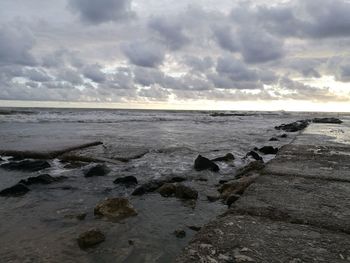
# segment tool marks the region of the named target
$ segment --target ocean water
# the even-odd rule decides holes
[[[237,116],[211,117],[210,112],[172,111],[111,110],[55,109],[1,109],[0,114],[0,149],[9,149],[24,148],[28,150],[40,149],[49,143],[64,144],[77,142],[82,140],[101,141],[108,147],[120,150],[121,154],[143,150],[147,150],[147,154],[140,158],[118,165],[107,164],[112,171],[106,177],[85,178],[82,171],[92,165],[74,169],[65,169],[63,164],[57,159],[50,161],[51,167],[37,173],[11,172],[0,169],[0,189],[7,188],[22,179],[42,173],[48,173],[53,176],[66,175],[68,179],[58,183],[44,186],[35,186],[24,197],[10,198],[0,197],[0,262],[172,262],[195,234],[188,226],[201,226],[228,209],[220,201],[212,203],[207,201],[207,195],[217,193],[218,180],[234,178],[236,170],[250,162],[242,157],[253,148],[268,145],[280,147],[293,141],[297,133],[289,133],[288,137],[272,143],[268,140],[285,132],[274,130],[274,126],[302,119],[327,116],[339,117],[345,121],[344,125],[326,135],[343,143],[348,140],[350,116],[346,114],[330,114],[275,112],[241,112]],[[186,184],[199,191],[199,199],[194,207],[175,198],[164,198],[156,193],[147,194],[143,196],[131,196],[132,188],[126,188],[113,184],[114,179],[131,174],[139,179],[139,184],[158,178],[173,175],[185,176],[188,180]],[[138,212],[138,216],[115,223],[93,217],[93,210],[96,204],[107,197],[118,197],[127,196]],[[198,154],[211,158],[224,155],[231,152],[236,158],[233,163],[219,163],[220,173],[194,171],[193,163]],[[76,241],[77,235],[93,227],[101,229],[106,235],[106,241],[95,248],[84,251],[79,248]],[[86,219],[82,221],[66,218],[71,214],[87,213]],[[176,238],[172,233],[177,229],[185,229],[186,237],[182,239]],[[264,160],[269,161],[274,155],[265,155]],[[320,130],[312,128],[309,132],[317,134]]]

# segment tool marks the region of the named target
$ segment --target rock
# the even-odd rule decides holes
[[[233,161],[235,158],[233,154],[231,153],[226,154],[225,156],[216,158],[211,160],[213,162],[224,162]]]
[[[81,213],[79,214],[73,214],[65,215],[64,218],[71,219],[75,219],[81,221],[85,220],[85,219],[87,215],[87,213]]]
[[[128,244],[131,246],[133,246],[135,242],[132,240],[128,240]]]
[[[197,226],[188,226],[188,228],[192,230],[197,232],[201,230],[201,227]]]
[[[53,177],[48,174],[44,174],[34,177],[30,177],[24,180],[22,180],[18,183],[26,185],[43,184],[50,184],[54,182],[60,181],[64,179],[66,179],[67,178],[63,176],[57,177]]]
[[[269,141],[279,141],[279,139],[275,137],[272,137],[272,139],[271,137]]]
[[[315,118],[312,120],[314,123],[318,123],[333,124],[341,124],[344,122],[337,118]]]
[[[278,137],[282,138],[287,138],[289,136],[287,134],[283,134]]]
[[[275,129],[280,130],[282,130],[288,132],[295,132],[303,130],[309,126],[310,120],[301,120],[291,123],[287,124],[283,124],[279,126],[276,126]]]
[[[228,198],[227,196],[226,203],[229,207],[230,206],[240,198],[240,195],[234,194],[230,195]]]
[[[249,156],[256,160],[257,161],[263,161],[263,159],[259,154],[254,151],[249,151],[251,152],[247,153],[246,157],[250,157]]]
[[[108,174],[110,170],[109,169],[106,165],[98,164],[89,169],[84,172],[84,176],[86,177],[103,176],[107,175]]]
[[[219,180],[219,184],[223,184],[228,182],[230,180]]]
[[[254,161],[245,166],[241,168],[237,171],[236,178],[239,178],[247,175],[252,172],[257,172],[261,170],[265,167],[264,163],[260,161]]]
[[[116,179],[115,181],[114,179],[114,184],[121,184],[127,186],[125,187],[130,187],[138,184],[138,182],[136,178],[137,177],[131,176],[124,176],[126,177],[121,177]]]
[[[180,230],[176,230],[175,229],[174,234],[177,238],[184,238],[186,236],[186,232],[184,230],[178,229]]]
[[[119,220],[133,216],[134,216],[138,215],[136,211],[130,203],[128,199],[124,198],[107,198],[106,200],[102,201],[95,207],[94,212],[95,215],[105,217],[111,220]]]
[[[80,168],[86,165],[86,163],[78,162],[69,162],[68,164],[64,165],[64,167],[62,168],[67,169],[75,169]]]
[[[260,147],[259,151],[265,154],[277,154],[278,150],[278,148],[275,148],[271,146],[265,146],[261,148]]]
[[[218,190],[221,194],[221,198],[227,200],[227,198],[233,195],[242,195],[246,188],[255,181],[258,177],[258,175],[251,175],[253,176],[243,177],[241,178],[227,183],[221,186]]]
[[[91,229],[88,231],[83,233],[79,236],[77,240],[78,244],[81,249],[85,249],[96,246],[96,245],[102,243],[104,240],[105,242],[105,236],[100,230],[96,229]]]
[[[184,199],[195,199],[195,201],[198,197],[198,192],[195,190],[189,187],[182,184],[177,184],[179,185],[176,185],[175,195],[177,198]]]
[[[216,172],[220,171],[219,170],[219,168],[215,163],[208,159],[200,155],[196,158],[194,165],[195,170],[200,171],[206,170],[210,170]]]
[[[153,180],[153,181],[148,182],[138,187],[133,191],[132,195],[137,196],[142,195],[147,193],[156,191],[159,188],[164,184],[164,181],[157,180]]]
[[[5,160],[4,159],[0,157],[0,162],[4,162]]]
[[[172,177],[168,180],[166,180],[170,183],[182,182],[187,180],[186,178],[179,176],[174,176]]]
[[[160,194],[161,195],[164,197],[170,197],[174,195],[175,195],[176,189],[176,185],[171,183],[168,183],[164,184],[157,190]]]
[[[5,189],[0,192],[0,196],[9,197],[16,197],[24,195],[31,190],[24,185],[19,183],[11,187]]]
[[[220,196],[218,195],[207,195],[207,200],[210,202],[215,202],[219,200],[220,198]]]
[[[29,172],[34,172],[42,170],[50,167],[50,165],[47,161],[37,160],[22,160],[24,161],[20,161],[5,163],[0,166],[0,167],[7,170],[13,170]]]

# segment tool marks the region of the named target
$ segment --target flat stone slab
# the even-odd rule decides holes
[[[203,262],[223,263],[232,262],[255,262],[272,263],[327,262],[338,263],[350,262],[350,236],[346,234],[334,232],[325,229],[299,224],[297,225],[279,221],[273,221],[267,218],[242,215],[228,214],[212,222],[197,234],[191,243],[184,251],[177,261],[182,263]]]
[[[299,177],[268,175],[261,176],[245,191],[243,196],[231,206],[231,210],[242,214],[247,214],[259,216],[264,216],[272,219],[304,224],[308,224],[344,232],[350,233],[350,183],[342,182],[310,179]]]
[[[345,145],[341,146],[333,146],[297,145],[293,144],[282,147],[275,159],[268,163],[264,171],[265,174],[272,174],[287,175],[334,180],[345,181],[350,182],[350,146]]]

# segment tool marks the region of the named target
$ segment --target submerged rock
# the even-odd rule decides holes
[[[235,158],[233,154],[231,153],[227,153],[225,156],[216,158],[211,160],[213,162],[224,162],[233,161]]]
[[[279,139],[275,137],[273,137],[268,140],[270,141],[279,141]]]
[[[275,129],[280,130],[282,130],[288,132],[295,132],[303,130],[308,127],[308,126],[310,122],[309,120],[301,120],[291,123],[287,124],[283,124],[279,126],[276,126]]]
[[[138,196],[141,195],[148,193],[153,192],[157,190],[163,185],[169,183],[173,183],[186,181],[187,179],[183,177],[179,176],[173,176],[173,177],[162,179],[164,180],[153,180],[146,183],[138,187],[133,191],[132,195]]]
[[[102,243],[104,240],[105,242],[105,235],[98,229],[91,229],[88,231],[83,233],[79,236],[77,240],[78,244],[81,249],[85,249],[96,246],[96,245]]]
[[[98,204],[97,205],[94,210],[94,214],[97,216],[101,216],[111,220],[119,220],[127,218],[132,216],[136,216],[137,214],[136,210],[134,208],[130,203],[128,199],[124,198],[106,198],[108,199],[102,201]]]
[[[64,176],[57,177],[53,177],[48,174],[44,174],[34,177],[30,177],[24,180],[22,180],[18,183],[26,185],[43,184],[51,184],[51,183],[60,181],[64,179],[66,179],[66,177]]]
[[[178,238],[182,238],[186,237],[186,232],[184,230],[180,229],[174,231],[174,235]]]
[[[177,184],[176,186],[175,195],[177,198],[184,199],[192,199],[196,200],[198,197],[198,192],[195,190],[189,187],[182,184]]]
[[[16,197],[24,195],[28,192],[30,191],[30,189],[24,185],[20,183],[17,184],[11,187],[5,189],[1,191],[0,192],[0,196],[9,197]]]
[[[315,118],[312,120],[314,123],[318,123],[333,124],[341,124],[344,122],[337,118]]]
[[[277,154],[277,153],[279,149],[277,148],[275,148],[271,146],[265,146],[261,148],[258,150],[264,154]]]
[[[50,167],[50,165],[47,161],[39,160],[24,160],[22,161],[18,161],[6,163],[2,164],[0,167],[7,170],[13,170],[29,172],[34,172],[42,170]]]
[[[104,176],[108,174],[110,171],[109,169],[106,165],[102,164],[98,164],[85,171],[84,174],[85,177]]]
[[[116,184],[121,184],[127,186],[125,187],[130,187],[138,184],[138,182],[136,178],[137,177],[131,176],[124,176],[126,177],[121,177],[116,179],[113,183]]]
[[[285,134],[283,134],[278,137],[283,138],[287,138],[288,136],[288,135],[284,133]]]
[[[249,151],[251,152],[247,153],[246,157],[251,157],[257,161],[263,161],[263,159],[259,154],[254,151]]]
[[[206,170],[210,170],[216,172],[217,172],[220,170],[218,165],[217,165],[212,161],[207,158],[200,155],[196,158],[194,165],[195,170],[200,171]]]
[[[71,219],[75,219],[81,221],[85,220],[85,219],[87,215],[87,213],[81,213],[79,214],[69,214],[64,216],[64,218]]]
[[[157,190],[160,194],[161,195],[164,197],[170,197],[174,195],[175,195],[176,189],[176,185],[172,183],[168,183],[164,184]]]
[[[200,226],[196,226],[192,225],[194,226],[188,226],[188,228],[192,230],[197,232],[201,230],[201,227]]]

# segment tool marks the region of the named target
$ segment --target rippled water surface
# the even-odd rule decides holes
[[[281,135],[273,126],[319,115],[304,113],[255,113],[244,116],[211,117],[208,112],[133,111],[121,110],[86,110],[30,109],[8,112],[0,111],[0,149],[23,148],[30,150],[39,149],[49,144],[68,144],[83,140],[102,141],[108,147],[122,150],[125,154],[138,149],[145,149],[149,152],[141,158],[117,165],[108,165],[113,171],[104,177],[84,178],[83,168],[65,169],[59,160],[50,160],[51,168],[40,172],[55,176],[64,175],[69,179],[50,185],[34,186],[30,192],[23,197],[11,198],[0,198],[0,262],[171,262],[195,233],[186,226],[201,226],[228,209],[220,202],[208,203],[206,196],[216,192],[218,180],[233,178],[236,170],[246,163],[241,159],[249,150],[266,145],[280,146],[293,140],[294,134],[277,142],[269,142],[270,137]],[[188,178],[186,184],[199,191],[199,199],[194,207],[175,198],[163,198],[157,192],[139,197],[130,195],[133,189],[129,189],[113,184],[115,178],[132,174],[142,183],[155,178],[160,178],[171,175],[180,175]],[[94,218],[93,211],[96,204],[105,197],[127,196],[138,212],[138,216],[116,223]],[[221,169],[219,173],[193,171],[193,163],[198,153],[211,158],[221,156],[229,152],[233,153],[236,158],[234,163],[218,163]],[[106,241],[95,248],[85,251],[78,248],[76,240],[77,236],[91,227],[99,227],[106,235]],[[10,172],[0,169],[0,189],[7,188],[22,179],[39,173]],[[86,219],[82,221],[67,218],[67,215],[82,213],[87,213]],[[182,240],[172,235],[175,229],[185,229],[187,234]],[[340,116],[348,123],[350,117]],[[274,156],[265,156],[266,161]],[[334,132],[342,133],[341,129]]]

